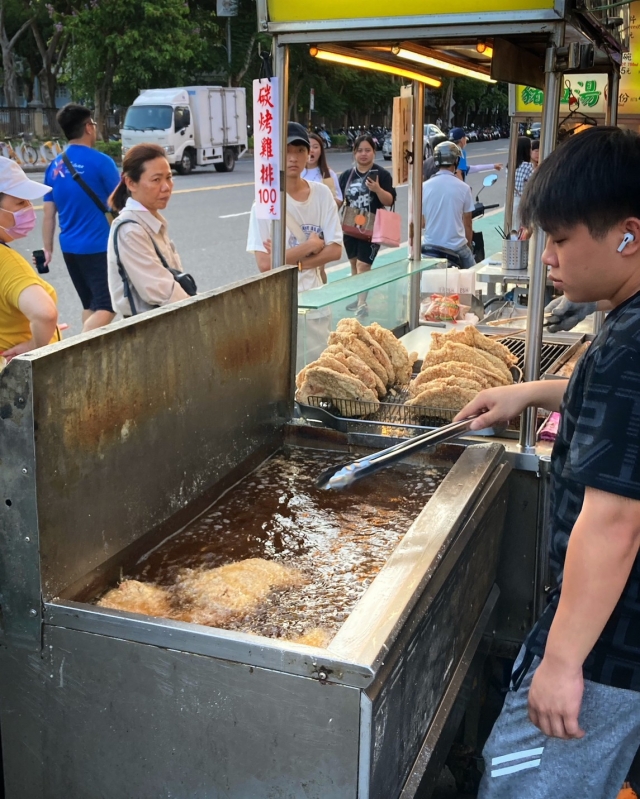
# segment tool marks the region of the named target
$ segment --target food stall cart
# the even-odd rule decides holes
[[[312,799],[428,797],[458,723],[486,634],[512,653],[544,598],[546,546],[543,534],[549,445],[533,447],[535,424],[523,423],[524,439],[471,437],[410,461],[401,476],[416,483],[437,473],[439,486],[420,487],[420,499],[392,547],[363,581],[356,603],[344,606],[326,644],[308,644],[283,625],[239,630],[176,615],[115,610],[95,603],[123,579],[140,577],[157,561],[182,562],[172,547],[189,536],[212,566],[246,558],[247,535],[237,552],[207,547],[229,535],[240,542],[245,527],[257,513],[259,526],[278,517],[277,536],[251,535],[252,547],[274,559],[295,530],[280,509],[265,518],[256,512],[229,513],[224,535],[212,519],[220,503],[255,496],[261,514],[272,500],[293,512],[307,501],[312,465],[382,447],[405,435],[409,428],[384,421],[368,426],[353,420],[339,430],[294,416],[294,353],[297,326],[297,275],[294,269],[281,269],[15,358],[0,376],[0,718],[7,799],[308,797]],[[321,8],[325,19],[286,21],[289,4],[261,6],[261,26],[276,33],[279,71],[286,83],[286,43],[428,39],[442,54],[474,50],[478,34],[518,46],[520,36],[538,60],[547,64],[547,96],[554,96],[554,48],[560,48],[566,28],[615,49],[616,42],[596,14],[550,0],[460,2],[457,14],[417,11],[400,19],[384,17],[385,8],[367,6],[369,17],[347,23],[333,0]],[[540,304],[532,303],[525,367],[530,377],[540,369]],[[289,462],[286,490],[272,491],[264,471],[277,457]],[[379,520],[371,486],[358,498],[370,519]],[[317,554],[327,555],[337,538],[313,533]],[[543,128],[543,146],[551,141],[554,116],[550,111]],[[331,609],[318,590],[319,625]],[[422,130],[420,91],[415,92],[416,129]],[[333,576],[344,574],[342,559],[328,564]],[[401,492],[386,497],[388,503],[405,503]],[[544,286],[538,264],[531,281]]]

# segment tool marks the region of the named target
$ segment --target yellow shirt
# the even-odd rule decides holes
[[[31,265],[19,254],[7,246],[0,245],[0,352],[31,339],[32,335],[29,321],[25,315],[20,311],[18,303],[20,295],[27,287],[34,285],[40,285],[50,296],[57,305],[57,296],[53,287],[39,277]],[[59,341],[59,334],[57,330],[51,342]]]

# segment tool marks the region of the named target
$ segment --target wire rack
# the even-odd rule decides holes
[[[318,408],[333,416],[360,420],[379,424],[392,425],[436,427],[453,420],[458,411],[451,409],[436,408],[423,406],[408,406],[403,403],[412,398],[406,388],[402,390],[396,390],[396,395],[389,400],[377,403],[362,401],[313,396],[309,397],[308,407]]]
[[[446,423],[452,422],[458,410],[423,406],[408,406],[404,403],[411,398],[407,386],[400,389],[396,387],[394,395],[385,397],[385,401],[379,403],[315,396],[310,397],[307,405],[299,404],[303,416],[340,427],[340,420],[354,420],[374,424],[404,427],[439,427]],[[518,359],[518,364],[511,369],[515,382],[521,382],[524,363],[525,338],[513,337],[506,337],[500,340]],[[572,345],[553,343],[543,343],[541,357],[541,372],[547,371]],[[516,418],[509,426],[509,431],[518,432],[520,425],[520,419]]]

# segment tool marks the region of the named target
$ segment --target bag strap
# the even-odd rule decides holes
[[[120,227],[128,223],[139,224],[133,220],[122,220],[115,226],[114,235],[114,249],[116,257],[117,266],[119,274],[123,282],[124,288],[124,294],[129,303],[132,315],[136,315],[138,312],[136,308],[131,287],[125,270],[120,258],[118,242],[118,234]]]
[[[170,266],[162,254],[153,238],[146,230],[142,224],[132,219],[126,219],[118,222],[115,227],[114,236],[114,249],[116,256],[118,270],[124,285],[125,297],[129,302],[133,315],[137,314],[129,280],[119,255],[118,234],[120,227],[126,224],[135,224],[145,230],[163,267],[171,273],[175,281],[176,275],[180,274],[179,271]]]
[[[289,229],[295,236],[299,244],[302,244],[306,239],[304,232],[298,222],[292,218],[287,210],[286,217],[286,224]]]
[[[82,177],[73,166],[66,152],[63,152],[61,156],[64,163],[74,180],[90,198],[103,214],[111,213],[109,210],[91,187],[86,183]]]
[[[348,179],[347,183],[343,192],[344,203],[347,207],[349,204],[347,200],[347,195],[348,189],[352,181],[353,177],[355,173],[355,167],[352,169]]]

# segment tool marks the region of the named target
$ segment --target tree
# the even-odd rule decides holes
[[[72,38],[66,68],[68,73],[66,78],[75,96],[94,99],[94,114],[102,136],[107,139],[107,120],[108,110],[114,100],[121,104],[129,104],[141,89],[180,84],[186,75],[196,49],[201,46],[189,17],[189,7],[185,0],[91,0],[88,5],[72,4],[66,15],[57,10],[54,16]]]
[[[8,107],[18,107],[18,90],[15,51],[16,44],[30,26],[32,16],[31,12],[25,12],[21,4],[10,0],[0,0],[0,48],[2,53],[4,88],[5,99]]]
[[[58,19],[54,22],[55,9],[53,5],[39,0],[23,0],[23,5],[33,11],[30,23],[34,46],[29,46],[20,52],[30,63],[32,74],[40,79],[42,98],[44,105],[51,108],[55,107],[56,90],[70,40],[70,34],[62,20],[63,14],[58,14]]]

